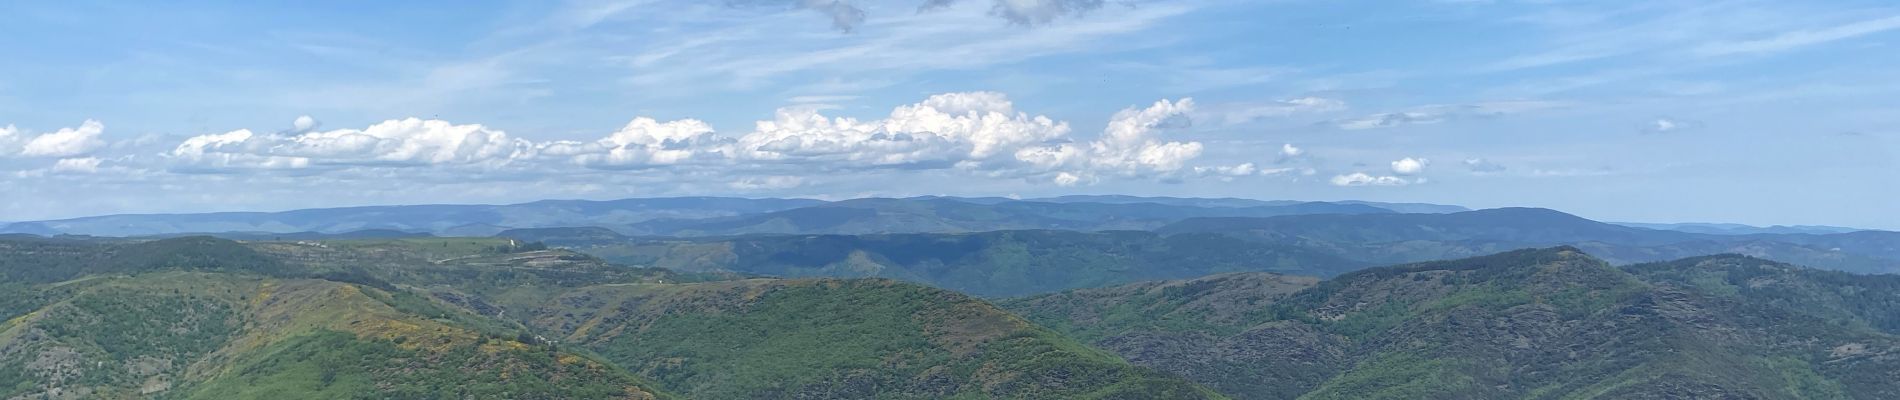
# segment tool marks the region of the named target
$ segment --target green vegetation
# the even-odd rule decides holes
[[[875,277],[907,280],[980,296],[1015,296],[1154,280],[1190,278],[1225,272],[1262,271],[1328,276],[1359,265],[1353,262],[1297,248],[1252,243],[1217,235],[1188,235],[1162,236],[1147,232],[1000,231],[963,234],[895,234],[885,235],[755,236],[690,240],[682,239],[620,242],[577,248],[613,262],[688,271],[727,271],[781,277]]]
[[[562,334],[566,342],[583,346],[693,398],[782,398],[786,397],[861,398],[1216,398],[1205,389],[1128,365],[1120,359],[1028,323],[980,301],[944,291],[888,281],[796,281],[752,280],[679,286],[628,286],[593,288],[556,299],[553,304],[588,304],[588,309],[551,309],[536,319],[536,325]]]
[[[654,398],[653,386],[609,364],[558,349],[521,343],[500,332],[479,332],[450,324],[472,316],[439,308],[431,316],[404,312],[429,306],[390,307],[382,298],[399,304],[419,300],[370,288],[314,280],[289,280],[224,273],[161,272],[101,279],[67,299],[8,322],[0,336],[0,396],[91,397],[269,398],[282,397],[452,398],[479,397],[542,398]]]
[[[945,291],[889,281],[790,281],[616,266],[585,255],[507,239],[411,238],[306,242],[243,242],[196,237],[150,241],[0,240],[0,309],[9,317],[0,327],[0,398],[669,398],[662,386],[694,398],[813,396],[833,398],[1222,398],[1206,388],[1126,363],[1119,358],[1028,323],[983,302]]]
[[[319,330],[277,343],[254,352],[255,356],[234,361],[228,373],[196,386],[185,398],[202,399],[270,398],[275,399],[403,398],[410,399],[521,398],[653,398],[634,386],[638,379],[585,359],[547,349],[527,348],[484,348],[480,345],[462,346],[435,354],[403,347],[398,341],[362,338],[346,332]]]
[[[1005,308],[1124,356],[1135,364],[1175,373],[1238,398],[1356,399],[1479,398],[1587,399],[1640,397],[1804,399],[1833,398],[1890,398],[1900,391],[1889,375],[1900,363],[1889,356],[1900,340],[1882,328],[1892,315],[1893,277],[1852,275],[1805,269],[1741,256],[1717,256],[1616,269],[1569,246],[1357,271],[1294,291],[1266,291],[1234,282],[1269,281],[1278,277],[1262,274],[1076,291],[1005,301]],[[1129,318],[1126,303],[1153,304],[1139,315],[1228,315],[1201,325],[1154,323],[1155,318]],[[1213,290],[1158,290],[1193,285]]]
[[[1716,256],[1616,268],[1573,247],[1513,251],[1482,257],[1359,270],[1325,280],[1265,272],[1204,273],[1260,269],[1242,256],[1294,257],[1288,253],[1217,236],[1022,231],[981,234],[759,237],[664,241],[616,248],[658,264],[702,266],[699,273],[619,266],[584,254],[511,239],[411,238],[294,242],[241,242],[199,237],[147,241],[0,239],[0,398],[673,398],[752,398],[1011,399],[1233,398],[1327,399],[1498,398],[1575,399],[1644,397],[1800,399],[1900,397],[1897,278],[1811,270],[1748,257]],[[741,265],[798,276],[853,273],[963,285],[1002,285],[992,293],[1032,293],[1043,282],[1096,285],[1153,274],[1198,276],[1003,300],[999,306],[952,291],[883,279],[789,279],[744,277],[705,265]]]

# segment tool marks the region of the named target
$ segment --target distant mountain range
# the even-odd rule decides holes
[[[1463,207],[1407,203],[1262,201],[1256,200],[1113,196],[1072,196],[1043,199],[920,197],[901,199],[858,199],[833,202],[805,199],[759,199],[708,197],[649,198],[604,201],[552,200],[506,205],[418,205],[329,208],[271,212],[234,212],[191,214],[129,214],[0,224],[0,233],[22,233],[48,236],[64,234],[121,237],[189,234],[246,235],[297,233],[337,234],[366,230],[388,230],[444,236],[488,236],[507,229],[594,226],[634,235],[710,235],[752,233],[878,233],[967,232],[1012,229],[1059,229],[1080,230],[1149,229],[1190,217],[1227,216],[1263,216],[1318,213],[1462,212]]]
[[[834,235],[757,235],[715,238],[614,238],[600,228],[579,228],[577,232],[554,229],[505,232],[511,237],[569,247],[617,263],[690,272],[726,272],[785,277],[878,277],[918,282],[980,296],[1017,296],[1148,280],[1177,279],[1234,271],[1269,271],[1305,275],[1328,276],[1372,265],[1300,247],[1250,242],[1225,236],[1189,234],[1165,236],[1143,231],[1082,232],[1045,230],[997,231],[974,233]]]
[[[928,196],[825,201],[794,199],[665,198],[606,201],[547,201],[501,206],[399,206],[301,210],[289,212],[111,216],[9,224],[2,232],[78,234],[136,233],[149,239],[202,234],[238,240],[269,241],[496,235],[578,249],[616,262],[693,271],[721,271],[786,277],[879,277],[915,281],[984,296],[1006,296],[1161,279],[1178,279],[1219,272],[1260,271],[1328,277],[1368,266],[1474,256],[1524,248],[1566,245],[1578,247],[1617,265],[1715,254],[1735,253],[1823,268],[1866,273],[1900,272],[1900,233],[1881,231],[1810,233],[1823,228],[1761,228],[1804,231],[1793,233],[1758,233],[1728,225],[1686,224],[1654,229],[1594,221],[1554,210],[1531,208],[1474,210],[1430,204],[1354,202],[1312,202],[1120,196],[1069,196],[1027,200]],[[1720,227],[1721,233],[1696,232]]]
[[[1867,230],[1863,229],[1833,226],[1813,225],[1777,225],[1762,227],[1742,224],[1724,223],[1642,223],[1612,222],[1618,225],[1660,230],[1669,230],[1696,233],[1734,235],[1761,234],[1822,234],[1845,233]]]
[[[1296,214],[1265,217],[1192,217],[1148,231],[1009,230],[966,233],[776,234],[718,230],[734,236],[673,237],[633,236],[598,227],[521,229],[502,232],[501,236],[573,249],[623,264],[704,272],[720,271],[786,277],[876,277],[913,281],[982,296],[1016,296],[1161,279],[1176,279],[1228,272],[1267,272],[1324,277],[1333,276],[1370,266],[1476,256],[1525,248],[1573,246],[1618,265],[1730,253],[1859,273],[1900,273],[1900,232],[1867,231],[1833,234],[1774,234],[1722,235],[1646,229],[1599,222],[1552,210],[1532,208],[1504,208],[1437,214],[1368,213],[1356,214]],[[824,225],[787,216],[819,210],[859,214],[858,201],[772,213],[772,217],[738,217],[734,226],[839,227],[857,218],[813,218],[840,224]],[[1009,208],[956,203],[975,210],[990,211]],[[938,217],[927,223],[945,224],[971,220]],[[1284,206],[1253,206],[1233,210],[1283,210]],[[934,202],[878,202],[870,204],[928,205]],[[1102,203],[1081,203],[1094,207],[1124,207]],[[957,209],[933,206],[932,211]],[[1324,207],[1351,207],[1327,203]]]
[[[508,205],[404,205],[309,209],[278,212],[230,212],[191,214],[127,214],[44,221],[16,222],[0,228],[0,233],[63,234],[105,236],[143,236],[188,233],[247,232],[254,233],[289,233],[300,232],[337,233],[365,230],[392,230],[450,236],[487,236],[509,228],[561,226],[621,226],[661,218],[708,218],[760,213],[823,204],[823,201],[802,199],[753,199],[710,197],[680,197],[615,200],[609,201],[550,200]]]
[[[1473,256],[1523,248],[1568,245],[1582,248],[1610,262],[1621,264],[1658,261],[1723,253],[1742,254],[1817,267],[1867,273],[1900,273],[1900,232],[1868,231],[1828,234],[1711,234],[1638,228],[1599,222],[1548,209],[1526,208],[1502,208],[1443,214],[1297,215],[1261,218],[1222,217],[1189,219],[1155,230],[1165,235],[1192,233],[1218,234],[1255,242],[1300,247],[1370,264],[1387,264]]]

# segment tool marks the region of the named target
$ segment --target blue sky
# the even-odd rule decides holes
[[[935,194],[1029,196],[1088,193],[1324,200],[1353,199],[1555,208],[1598,219],[1651,222],[1700,221],[1900,228],[1900,67],[1900,5],[1877,1],[1229,1],[1225,0],[647,1],[343,3],[293,5],[232,2],[14,2],[0,5],[0,202],[0,220],[28,220],[111,213],[263,210],[368,204],[517,202],[548,198],[611,198],[686,195],[845,197]]]

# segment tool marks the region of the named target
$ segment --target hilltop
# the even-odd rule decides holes
[[[1003,307],[1149,367],[1181,375],[1237,398],[1365,399],[1470,398],[1889,398],[1900,393],[1890,373],[1900,366],[1900,340],[1893,336],[1893,277],[1880,275],[1862,282],[1843,273],[1808,270],[1744,256],[1724,255],[1618,269],[1573,247],[1555,247],[1464,259],[1366,269],[1323,281],[1266,274],[1246,274],[1065,292],[1006,301]]]
[[[500,238],[416,238],[244,243],[206,236],[158,240],[87,240],[20,238],[0,241],[0,362],[0,397],[334,398],[373,395],[413,398],[945,398],[1224,398],[1203,387],[1134,365],[962,294],[887,280],[790,280],[619,266],[576,252]]]

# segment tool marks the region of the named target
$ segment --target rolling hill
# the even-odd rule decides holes
[[[612,265],[579,253],[499,238],[415,238],[246,243],[200,236],[155,240],[78,240],[23,237],[0,241],[0,391],[4,398],[545,398],[1122,398],[1215,399],[1224,397],[1175,377],[1141,368],[963,295],[911,284],[879,280],[783,280]]]
[[[453,312],[404,293],[316,279],[279,279],[237,274],[174,271],[96,278],[47,286],[8,289],[10,300],[32,295],[41,305],[23,313],[13,307],[0,331],[0,395],[10,398],[52,398],[56,399],[161,397],[191,399],[360,397],[369,394],[405,398],[671,398],[643,379],[588,356],[523,341],[511,331],[451,323]]]
[[[66,234],[114,237],[166,237],[205,235],[252,240],[281,240],[278,235],[293,235],[308,239],[395,237],[406,235],[488,236],[516,228],[599,227],[630,235],[700,236],[760,233],[807,234],[930,233],[1028,229],[1099,230],[1150,229],[1191,217],[1255,217],[1300,214],[1346,213],[1390,213],[1399,210],[1443,210],[1457,207],[1422,204],[1354,202],[1310,202],[1098,196],[1041,201],[994,198],[921,197],[899,199],[869,198],[830,202],[802,199],[754,199],[707,197],[654,198],[605,201],[553,200],[507,205],[423,205],[332,208],[269,212],[241,212],[184,214],[116,215],[0,224],[0,233],[23,233],[47,236]]]
[[[1715,256],[1617,269],[1570,246],[1509,252],[1485,257],[1367,269],[1324,281],[1267,274],[1241,274],[1067,292],[1008,301],[1003,307],[1124,356],[1132,362],[1181,375],[1238,399],[1582,398],[1890,398],[1900,393],[1894,374],[1900,342],[1891,332],[1892,277],[1879,277],[1860,284],[1844,273],[1813,271],[1741,256]]]
[[[1133,398],[1207,399],[1222,396],[1175,378],[1129,365],[1123,360],[1037,326],[979,300],[951,292],[885,280],[789,280],[755,279],[679,285],[592,286],[570,291],[518,309],[531,311],[528,323],[567,345],[583,347],[692,398],[1014,398],[1022,399]]]
[[[1034,230],[947,234],[828,235],[765,235],[694,239],[637,239],[576,246],[578,250],[618,263],[691,272],[728,272],[785,277],[876,277],[910,281],[982,296],[1014,296],[1149,280],[1190,278],[1216,273],[1242,271],[1271,271],[1315,275],[1333,275],[1366,265],[1303,248],[1250,242],[1218,235],[1184,235],[1164,236],[1142,231],[1085,232]]]
[[[636,224],[629,230],[645,234],[677,236],[706,236],[752,234],[865,234],[888,233],[945,233],[1037,229],[1094,231],[1109,230],[1146,230],[1188,218],[1214,216],[1267,216],[1327,213],[1355,214],[1362,213],[1389,213],[1393,211],[1368,205],[1325,203],[1299,203],[1238,207],[1209,207],[1183,204],[1010,201],[975,202],[952,198],[928,198],[894,199],[866,198],[752,215],[707,219],[663,219]]]

